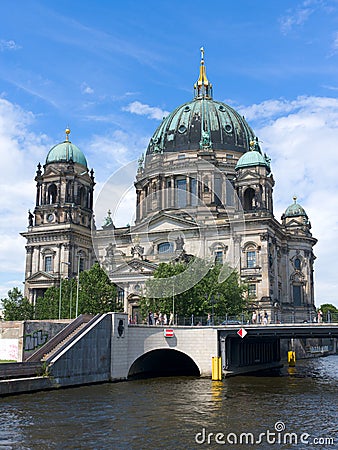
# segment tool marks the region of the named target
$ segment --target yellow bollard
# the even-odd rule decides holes
[[[212,357],[212,380],[214,381],[218,381],[222,380],[222,364],[221,357]]]
[[[288,363],[290,367],[295,367],[296,363],[296,355],[295,351],[288,351]]]

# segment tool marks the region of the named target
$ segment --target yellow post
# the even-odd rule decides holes
[[[288,363],[290,367],[295,367],[296,363],[296,355],[295,351],[288,351]]]
[[[222,359],[220,356],[218,359],[218,379],[221,380],[222,380]]]
[[[222,366],[221,357],[212,357],[212,379],[213,381],[217,381],[222,380]]]

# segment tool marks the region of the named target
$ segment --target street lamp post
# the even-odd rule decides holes
[[[172,301],[172,311],[174,319],[173,319],[174,321],[174,325],[175,323],[175,299],[174,288],[174,284],[173,282],[173,286]]]
[[[212,293],[211,298],[212,310],[211,325],[214,326],[214,301],[215,303],[214,299],[214,295]]]
[[[60,270],[60,280],[59,297],[59,312],[58,316],[59,320],[61,319],[61,315],[62,297],[62,275]],[[62,267],[62,264],[65,264],[69,266],[70,264],[69,262],[65,262],[61,261],[60,268]]]
[[[72,316],[72,301],[73,289],[73,285],[72,280],[71,278],[70,293],[70,304],[69,317],[71,320]]]
[[[58,317],[60,321],[61,318],[61,311],[62,295],[62,277],[60,273],[60,280],[59,297],[59,308]]]
[[[82,253],[80,250],[77,255],[78,259],[77,264],[77,281],[76,298],[76,303],[75,318],[77,318],[78,314],[79,293],[79,282],[80,264],[80,259],[82,255]]]

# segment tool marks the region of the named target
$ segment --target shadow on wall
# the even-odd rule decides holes
[[[168,349],[157,349],[159,350],[154,350],[147,353],[138,358],[132,365],[128,374],[128,379],[151,378],[156,377],[179,376],[200,376],[200,372],[196,364],[190,357],[183,353],[176,350]]]

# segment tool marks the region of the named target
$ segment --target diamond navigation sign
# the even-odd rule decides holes
[[[237,333],[241,338],[243,338],[247,335],[247,331],[243,328],[242,328],[238,330]]]

